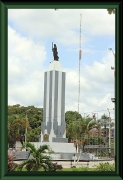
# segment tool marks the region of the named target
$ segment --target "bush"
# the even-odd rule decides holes
[[[58,165],[57,163],[51,163],[53,164],[53,168],[52,171],[56,171],[58,169],[62,169],[63,168],[62,165]]]
[[[105,162],[107,163],[99,163],[99,165],[95,165],[96,169],[95,167],[95,171],[115,171],[115,166],[113,162],[113,164],[109,164],[109,162]]]
[[[18,165],[17,164],[13,162],[14,156],[10,155],[8,155],[8,171],[14,171],[15,169]]]
[[[27,170],[27,171],[31,171],[32,168],[34,168],[35,164],[26,164],[25,167]]]

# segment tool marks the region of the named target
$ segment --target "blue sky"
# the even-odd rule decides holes
[[[48,68],[49,64],[53,59],[52,46],[52,42],[57,45],[59,59],[66,74],[66,99],[65,108],[67,112],[69,110],[78,111],[78,82],[79,78],[78,74],[79,64],[79,48],[80,40],[79,42],[80,22],[80,14],[82,14],[81,31],[81,43],[82,57],[80,65],[80,88],[80,112],[82,115],[87,112],[95,112],[100,116],[104,113],[108,115],[107,107],[111,110],[112,119],[114,119],[114,105],[111,101],[111,98],[114,97],[114,73],[111,69],[111,66],[114,66],[114,57],[112,52],[107,48],[112,48],[115,53],[115,14],[109,15],[106,9],[60,9],[56,11],[53,9],[9,9],[8,12],[8,104],[10,105],[19,104],[24,106],[35,105],[33,106],[43,107],[43,93],[44,73]],[[89,115],[92,116],[92,113]]]

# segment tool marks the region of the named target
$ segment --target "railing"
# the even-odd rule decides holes
[[[109,148],[109,146],[110,145],[85,145],[84,148]],[[112,149],[115,147],[112,145],[110,147]]]

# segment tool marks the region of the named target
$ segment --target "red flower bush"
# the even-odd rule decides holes
[[[8,171],[14,171],[14,170],[18,165],[17,164],[13,162],[14,156],[10,155],[8,155]]]

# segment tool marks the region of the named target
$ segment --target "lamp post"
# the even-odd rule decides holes
[[[111,98],[111,101],[114,102],[115,102],[115,67],[114,67],[111,66],[111,69],[114,70],[114,98]],[[114,66],[115,66],[115,54],[113,50],[111,49],[113,48],[109,48],[109,50],[111,50],[113,54],[114,58]]]
[[[113,54],[114,58],[114,67],[111,66],[111,69],[114,70],[114,98],[111,98],[111,100],[114,104],[114,122],[115,122],[115,100],[116,102],[115,95],[115,54],[113,50],[111,49],[113,48],[109,48],[109,50],[111,50]],[[115,152],[115,125],[114,127],[114,155],[116,161]],[[115,124],[115,123],[114,123],[114,124]]]
[[[92,117],[93,119],[98,120],[98,113],[92,113]],[[95,115],[97,115],[95,116]],[[97,116],[97,117],[96,117]]]
[[[111,66],[111,69],[114,70],[114,98],[111,98],[112,102],[115,102],[115,67],[114,67]],[[114,66],[115,66],[115,54],[113,50],[111,49],[113,48],[109,48],[109,50],[111,50],[113,54],[114,58]]]
[[[26,121],[25,134],[25,142],[26,144],[27,134],[27,118],[28,120],[27,116],[27,112],[26,114]]]
[[[109,109],[107,108],[109,115],[109,156],[110,158],[111,150],[110,148],[111,144],[111,138],[110,125],[110,121],[111,121]]]

